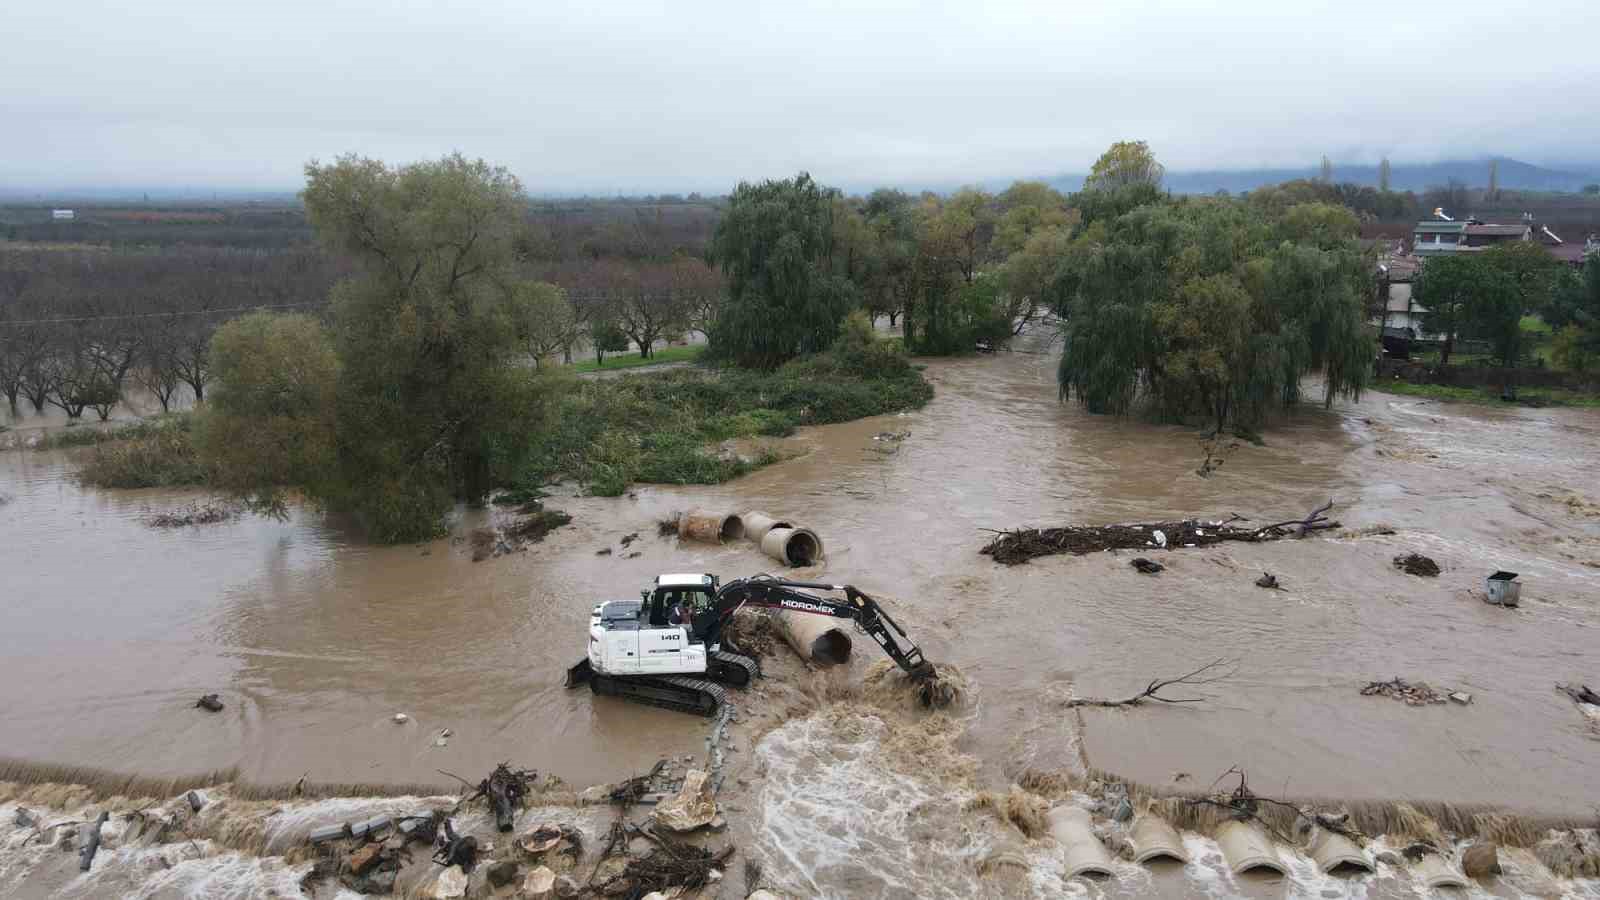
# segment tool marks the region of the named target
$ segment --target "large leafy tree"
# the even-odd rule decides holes
[[[1491,274],[1485,261],[1479,254],[1453,253],[1427,259],[1416,277],[1413,287],[1413,299],[1424,311],[1421,324],[1425,332],[1442,335],[1441,364],[1448,365],[1458,339],[1470,330],[1474,309],[1478,302],[1478,291]]]
[[[196,443],[218,486],[265,501],[277,509],[277,488],[305,487],[318,497],[326,494],[337,467],[336,394],[340,367],[332,338],[319,320],[307,315],[257,312],[222,325],[211,340],[213,394],[197,416]]]
[[[519,231],[524,198],[518,181],[505,169],[457,156],[395,168],[374,160],[346,156],[329,165],[308,164],[304,203],[321,242],[358,263],[360,273],[334,288],[332,315],[341,370],[338,389],[338,477],[330,500],[355,513],[373,536],[386,542],[417,539],[437,533],[453,501],[481,502],[498,478],[511,475],[531,410],[531,373],[518,363],[522,354],[502,287],[515,281],[513,243]]]
[[[1142,141],[1121,141],[1113,144],[1094,164],[1084,183],[1085,190],[1111,190],[1136,185],[1159,186],[1165,174],[1165,168],[1157,161],[1146,142]]]
[[[710,353],[740,365],[770,369],[796,356],[826,349],[838,334],[841,321],[860,302],[857,286],[834,270],[834,201],[839,192],[818,186],[807,173],[794,178],[757,184],[742,183],[733,191],[727,211],[717,225],[708,254],[727,276],[726,301],[711,329]]]
[[[1065,252],[1058,281],[1064,296],[1064,351],[1057,376],[1064,397],[1076,397],[1094,412],[1125,414],[1143,399],[1168,419],[1202,416],[1217,428],[1258,425],[1272,405],[1297,402],[1301,377],[1321,370],[1327,386],[1326,403],[1338,395],[1357,395],[1369,378],[1373,346],[1361,319],[1369,269],[1351,235],[1341,236],[1345,223],[1324,210],[1305,209],[1274,223],[1247,204],[1225,199],[1161,199],[1090,225]]]

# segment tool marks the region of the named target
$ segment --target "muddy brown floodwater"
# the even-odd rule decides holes
[[[85,491],[66,452],[0,452],[0,740],[0,756],[159,775],[233,769],[252,782],[447,783],[436,770],[478,774],[507,759],[586,784],[645,769],[661,755],[699,752],[707,727],[695,718],[563,690],[560,675],[583,651],[585,614],[595,600],[629,597],[663,570],[748,575],[773,565],[750,546],[685,546],[655,535],[654,521],[682,508],[765,509],[816,529],[829,551],[817,574],[879,594],[931,658],[959,666],[972,690],[954,747],[976,759],[975,783],[1003,786],[1025,769],[1106,770],[1156,786],[1203,787],[1232,765],[1270,794],[1489,803],[1545,814],[1587,815],[1600,794],[1596,733],[1554,683],[1600,679],[1600,411],[1461,407],[1375,393],[1329,410],[1306,404],[1266,432],[1266,446],[1239,445],[1209,479],[1194,473],[1202,457],[1193,431],[1090,415],[1055,398],[1053,354],[1017,353],[931,363],[937,398],[922,411],[803,431],[786,442],[800,457],[710,489],[641,487],[625,498],[557,497],[575,522],[526,552],[475,564],[459,541],[375,548],[313,512],[191,529],[151,530],[140,517],[196,498],[190,491]],[[1167,553],[1155,578],[1134,572],[1127,553],[1048,558],[1007,569],[978,554],[989,529],[1238,514],[1263,522],[1303,514],[1331,497],[1348,534]],[[1238,662],[1234,678],[1199,690],[1208,703],[1135,711],[1064,709],[1068,696],[1119,696],[1222,656]],[[775,731],[761,744],[756,775],[777,784],[835,779],[849,793],[853,759],[809,743],[805,724]],[[767,862],[804,871],[787,883],[817,893],[901,893],[883,872],[818,878],[816,862],[779,839]],[[1398,676],[1473,694],[1472,704],[1418,708],[1358,693],[1364,683]],[[1506,610],[1481,603],[1482,578],[1499,567],[1522,573],[1522,607]],[[794,797],[750,801],[779,838],[795,829]],[[1441,563],[1437,580],[1402,575],[1389,560],[1414,549]],[[221,692],[228,708],[211,716],[191,706],[205,692]],[[1278,576],[1283,592],[1253,586],[1263,570]],[[897,444],[872,440],[886,431],[911,433]]]

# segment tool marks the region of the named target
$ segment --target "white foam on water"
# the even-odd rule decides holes
[[[192,900],[255,900],[259,898],[300,896],[299,882],[313,866],[311,862],[291,867],[276,857],[261,858],[230,852],[221,855],[182,861],[170,868],[155,872],[141,882],[133,892],[125,895],[131,898],[182,897]],[[81,896],[104,896],[91,890]]]
[[[938,782],[932,773],[909,773],[898,769],[880,750],[891,726],[874,714],[850,714],[835,716],[816,715],[787,722],[763,738],[756,748],[757,772],[764,772],[756,846],[752,850],[775,887],[806,897],[973,897],[985,894],[976,868],[995,843],[994,825],[961,811],[969,793]]]

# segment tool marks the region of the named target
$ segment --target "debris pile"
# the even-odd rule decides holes
[[[1417,706],[1432,704],[1442,704],[1447,702],[1447,696],[1422,682],[1411,683],[1397,677],[1389,681],[1379,681],[1371,682],[1361,689],[1361,694],[1365,696],[1384,696],[1403,701],[1408,705]]]
[[[1143,557],[1139,557],[1132,560],[1130,565],[1138,571],[1143,574],[1153,575],[1163,571],[1165,567],[1161,564]]]
[[[1067,553],[1078,555],[1107,550],[1166,550],[1181,547],[1202,547],[1229,541],[1260,542],[1340,527],[1338,522],[1328,520],[1324,514],[1333,505],[1330,501],[1306,517],[1250,528],[1232,523],[1247,521],[1240,517],[1212,521],[1190,520],[1093,526],[1070,526],[1042,529],[1023,529],[999,532],[980,552],[1005,565],[1017,565],[1038,557]]]
[[[488,797],[494,811],[498,830],[502,832],[512,831],[515,810],[523,804],[531,786],[538,776],[535,770],[511,770],[507,763],[501,763],[489,776],[481,781],[475,793],[466,800],[467,804],[481,797]]]
[[[1397,556],[1393,560],[1394,567],[1408,574],[1425,577],[1437,577],[1441,570],[1437,563],[1433,559],[1414,553]]]
[[[235,517],[236,509],[229,505],[213,503],[196,504],[149,515],[142,520],[145,525],[155,528],[172,528],[215,524],[227,521]]]
[[[501,527],[485,527],[473,529],[469,536],[473,562],[526,550],[529,545],[541,542],[550,532],[571,522],[572,516],[564,511],[543,509],[541,504],[530,503],[519,510],[525,517],[511,522]]]
[[[717,853],[701,847],[664,838],[648,830],[639,831],[657,845],[646,856],[629,859],[621,872],[596,885],[600,894],[609,896],[642,897],[653,892],[679,888],[695,890],[720,880],[727,863],[735,851],[730,845]]]

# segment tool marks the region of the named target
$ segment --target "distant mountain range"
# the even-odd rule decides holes
[[[1174,193],[1207,194],[1222,190],[1239,193],[1290,180],[1320,178],[1320,166],[1303,168],[1169,171],[1163,184]],[[1477,188],[1487,187],[1491,158],[1445,161],[1428,164],[1391,164],[1391,190],[1419,192],[1449,183],[1452,179]],[[1600,172],[1587,173],[1550,169],[1504,157],[1496,157],[1498,187],[1503,189],[1578,192],[1586,185],[1600,182]],[[1341,165],[1334,163],[1333,180],[1376,187],[1379,183],[1378,166]],[[1084,175],[1060,175],[1046,180],[1059,190],[1069,192],[1081,189]]]

